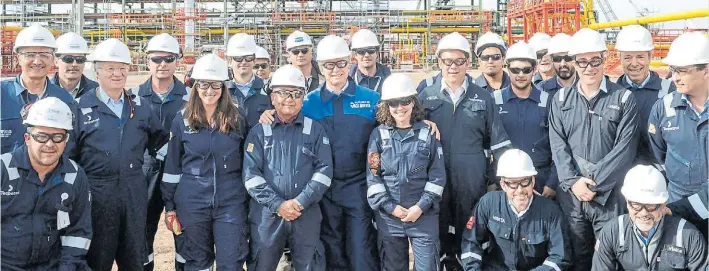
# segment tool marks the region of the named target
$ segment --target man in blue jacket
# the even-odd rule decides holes
[[[383,81],[392,73],[387,67],[378,62],[380,44],[375,33],[367,29],[362,29],[353,34],[351,41],[351,50],[354,54],[357,64],[351,65],[349,76],[355,80],[353,81],[357,84],[381,93],[381,88]]]
[[[53,83],[63,88],[71,94],[75,98],[79,97],[87,91],[92,90],[98,86],[98,83],[90,79],[83,74],[86,61],[89,53],[86,41],[79,35],[73,32],[69,32],[57,38],[57,45],[58,49],[55,53],[55,63],[57,71],[52,79]]]

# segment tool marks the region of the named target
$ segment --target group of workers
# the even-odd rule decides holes
[[[393,73],[378,61],[380,44],[375,33],[364,28],[353,35],[350,43],[336,35],[326,36],[316,44],[307,33],[295,31],[284,42],[290,63],[271,73],[270,55],[248,33],[231,36],[223,59],[212,53],[198,58],[184,83],[174,76],[182,55],[178,40],[165,33],[151,38],[146,47],[150,79],[132,89],[124,88],[132,60],[129,48],[116,38],[103,41],[90,54],[85,39],[71,32],[55,39],[49,30],[35,24],[20,31],[13,46],[23,73],[2,83],[0,134],[1,146],[2,270],[111,270],[114,263],[124,270],[154,270],[153,243],[162,216],[175,241],[175,270],[274,270],[285,261],[295,270],[409,270],[409,246],[415,270],[705,270],[707,265],[707,137],[709,113],[709,36],[691,31],[675,38],[664,61],[673,73],[671,81],[648,69],[654,47],[650,31],[638,25],[625,26],[616,37],[624,74],[614,82],[604,72],[608,49],[602,33],[583,28],[572,35],[536,33],[529,41],[508,46],[497,33],[481,34],[474,47],[458,32],[440,38],[435,52],[441,73],[416,84],[406,73]],[[475,79],[467,73],[475,56],[482,74]],[[92,62],[96,83],[82,74],[86,61]],[[51,80],[47,74],[55,66],[57,72]]]

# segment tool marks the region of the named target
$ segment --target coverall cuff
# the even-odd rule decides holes
[[[174,202],[171,202],[165,201],[165,212],[176,211],[175,205]]]
[[[295,199],[303,208],[303,210],[307,209],[309,207],[310,203],[306,196],[302,193],[300,193]]]
[[[285,200],[283,200],[279,198],[274,200],[267,206],[269,210],[270,211],[275,214],[278,214],[278,210]]]
[[[432,204],[431,200],[423,198],[421,198],[416,205],[417,205],[420,207],[424,214],[431,208]]]
[[[561,186],[562,190],[566,192],[570,191],[572,186],[577,182],[580,180],[581,176],[575,176],[559,184]]]
[[[559,185],[558,180],[559,179],[548,179],[545,185],[546,186],[553,190],[556,190]]]
[[[392,214],[396,206],[396,204],[392,202],[388,202],[383,204],[382,203],[381,209],[382,209],[388,214]]]

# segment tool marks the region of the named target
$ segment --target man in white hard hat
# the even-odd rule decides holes
[[[501,178],[500,183],[503,191],[490,192],[483,196],[467,222],[464,235],[462,261],[466,271],[491,270],[564,270],[571,265],[571,245],[568,240],[568,232],[563,214],[556,202],[541,196],[534,192],[537,172],[530,157],[524,151],[517,149],[510,149],[500,156],[496,175]]]
[[[491,93],[502,88],[509,86],[510,82],[509,76],[503,69],[504,60],[506,52],[506,44],[498,34],[490,32],[487,32],[478,38],[474,51],[479,60],[478,65],[482,73],[479,77],[474,80],[474,83]]]
[[[158,117],[153,112],[149,101],[124,89],[131,61],[130,51],[126,45],[116,39],[107,39],[96,46],[92,59],[100,87],[86,93],[77,99],[78,109],[75,113],[77,125],[72,132],[73,143],[67,150],[68,156],[78,162],[85,170],[90,183],[93,201],[92,212],[93,238],[87,259],[91,268],[98,271],[111,270],[115,260],[120,269],[141,270],[147,261],[145,250],[146,242],[146,212],[148,205],[148,194],[146,190],[146,177],[142,168],[146,149],[152,157],[167,142],[169,135],[163,128]]]
[[[89,53],[87,44],[83,37],[73,32],[69,32],[57,38],[57,48],[54,61],[57,71],[51,81],[55,84],[63,88],[71,94],[75,98],[80,97],[84,93],[97,87],[98,83],[90,79],[83,75],[84,69],[87,59]]]
[[[256,47],[255,59],[255,63],[253,69],[256,75],[257,76],[266,82],[270,79],[271,71],[271,58],[269,52],[264,48],[260,46]]]
[[[22,123],[22,119],[31,105],[38,100],[48,97],[57,97],[73,109],[75,105],[73,98],[67,91],[56,85],[51,83],[47,76],[54,63],[54,53],[57,48],[56,40],[49,30],[36,23],[19,32],[16,37],[13,50],[16,54],[22,72],[14,78],[0,82],[0,89],[3,97],[0,101],[0,108],[2,108],[2,120],[0,120],[0,153],[9,153],[24,144],[23,135],[25,129]]]
[[[312,38],[306,33],[296,30],[287,37],[285,44],[286,49],[289,62],[301,70],[306,78],[306,85],[309,92],[319,87],[324,81],[319,77],[322,77],[317,63],[313,59],[313,54],[314,44]]]
[[[638,140],[637,135],[638,119],[635,98],[632,92],[608,80],[604,75],[604,65],[607,49],[603,36],[595,30],[585,28],[572,35],[569,55],[575,58],[574,65],[579,74],[578,83],[559,90],[552,100],[549,120],[552,155],[559,179],[559,189],[556,197],[565,213],[569,218],[571,240],[574,250],[575,270],[590,270],[594,241],[594,236],[598,236],[603,225],[624,212],[623,200],[619,190],[623,177],[636,158]]]
[[[577,74],[573,63],[574,59],[572,56],[568,55],[571,37],[568,35],[560,32],[550,39],[547,53],[553,63],[554,75],[553,77],[536,84],[537,87],[550,94],[550,97],[553,97],[559,89],[572,86],[577,81]]]
[[[148,66],[150,77],[144,83],[131,89],[132,94],[145,98],[153,113],[159,120],[164,130],[169,132],[173,120],[177,112],[182,109],[189,97],[189,89],[174,75],[181,57],[181,49],[177,40],[166,32],[150,38],[145,50],[147,54]],[[146,235],[147,247],[147,259],[143,270],[152,271],[154,267],[153,243],[164,207],[162,196],[158,183],[162,179],[164,167],[164,159],[167,152],[167,144],[156,153],[152,155],[146,152],[143,167],[147,177],[149,202],[147,212]],[[184,266],[184,260],[177,250],[175,265],[177,270],[182,270]],[[179,247],[180,236],[175,236],[175,248]]]
[[[676,92],[666,95],[655,103],[649,116],[648,133],[652,150],[656,160],[665,169],[668,180],[669,203],[697,194],[707,183],[708,166],[707,149],[709,106],[709,94],[706,89],[709,84],[709,37],[700,32],[690,32],[681,35],[672,43],[667,56],[663,61],[668,64],[673,72],[672,79],[678,88]],[[706,234],[706,220],[703,220],[702,231]]]
[[[543,81],[547,80],[555,75],[554,69],[551,57],[548,53],[549,45],[551,38],[548,34],[541,32],[536,32],[529,40],[529,44],[535,51],[538,64],[538,71],[534,75],[533,80],[533,84],[538,84]]]
[[[381,93],[381,87],[382,83],[391,73],[390,69],[378,62],[380,46],[378,39],[375,33],[368,29],[362,29],[353,34],[351,41],[351,49],[358,64],[351,65],[349,76],[353,78],[355,83],[362,86],[376,91]]]
[[[501,109],[496,112],[500,117],[513,145],[529,154],[538,173],[534,189],[543,196],[553,198],[558,184],[558,179],[552,159],[549,138],[548,117],[552,96],[534,86],[532,74],[537,66],[537,60],[534,48],[524,42],[519,42],[512,45],[507,51],[506,60],[511,81],[510,87],[504,88],[493,93],[494,101]]]
[[[227,86],[232,97],[238,104],[247,122],[249,128],[257,124],[260,116],[263,112],[272,108],[269,98],[266,94],[264,80],[256,76],[253,69],[256,57],[257,47],[253,36],[243,33],[238,33],[231,37],[228,43],[226,55],[228,59],[229,64],[233,71],[234,76],[233,80],[228,82]]]
[[[620,76],[616,82],[627,89],[632,91],[636,99],[638,111],[639,131],[647,131],[648,123],[648,117],[655,102],[669,93],[674,92],[676,88],[671,80],[660,78],[656,72],[649,70],[649,66],[652,59],[652,55],[654,47],[651,33],[645,28],[639,25],[630,25],[625,27],[617,34],[615,48],[619,51],[624,74]],[[651,165],[656,164],[647,136],[639,136],[638,152],[635,164]]]
[[[90,270],[86,262],[86,257],[92,238],[91,211],[91,199],[87,177],[83,170],[73,161],[62,155],[73,127],[72,110],[58,98],[48,97],[37,102],[31,107],[25,119],[24,145],[10,153],[6,153],[1,156],[3,166],[0,170],[0,186],[2,198],[2,251],[0,265],[3,270]]]
[[[442,79],[421,91],[419,98],[423,103],[427,119],[434,122],[441,127],[441,132],[447,171],[447,186],[444,191],[440,221],[440,236],[443,258],[442,263],[447,270],[460,270],[458,259],[463,230],[475,204],[486,191],[486,186],[494,184],[494,177],[485,173],[492,168],[490,164],[490,148],[497,158],[511,143],[497,112],[497,107],[490,92],[472,83],[466,72],[470,64],[471,49],[468,40],[459,33],[455,32],[443,37],[439,42],[436,53],[442,72]]]
[[[707,255],[706,241],[694,225],[681,218],[664,215],[663,210],[667,203],[668,197],[665,178],[660,171],[652,166],[642,165],[637,165],[627,172],[621,190],[626,200],[628,214],[621,215],[605,224],[595,245],[596,252],[593,257],[593,270],[603,271],[614,270],[705,270]]]

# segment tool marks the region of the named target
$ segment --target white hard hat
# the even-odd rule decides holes
[[[83,37],[78,34],[71,32],[62,35],[56,39],[57,49],[56,54],[89,54],[88,46],[86,41]]]
[[[288,50],[295,47],[304,45],[308,45],[312,46],[313,44],[311,37],[307,34],[301,31],[296,30],[289,35],[286,40],[286,50]]]
[[[56,97],[47,97],[36,102],[31,106],[23,123],[24,124],[30,126],[38,126],[62,129],[67,130],[73,130],[73,115],[69,106]]]
[[[394,73],[387,77],[384,81],[382,85],[382,94],[380,100],[388,100],[405,97],[413,96],[418,94],[416,87],[413,82],[411,78],[407,75],[403,73]]]
[[[514,59],[525,59],[532,60],[535,64],[537,60],[536,57],[536,52],[534,48],[528,44],[523,41],[520,41],[510,46],[507,51],[506,58],[507,61]]]
[[[501,36],[495,33],[491,32],[486,32],[486,33],[479,37],[477,41],[475,46],[475,50],[476,54],[480,54],[479,49],[480,51],[480,48],[487,45],[491,45],[500,48],[500,49],[504,55],[504,51],[506,48],[506,44],[503,40]]]
[[[132,62],[129,49],[124,43],[117,39],[113,38],[108,39],[103,41],[96,46],[94,50],[89,56],[89,61],[100,62],[116,62],[128,64],[130,65]]]
[[[274,72],[271,78],[270,86],[271,88],[279,86],[292,87],[296,87],[302,89],[306,89],[306,81],[304,76],[301,70],[296,67],[292,65],[288,64],[281,67]]]
[[[547,55],[548,54],[553,54],[569,52],[571,38],[572,37],[564,33],[560,33],[555,35],[550,39]]]
[[[669,197],[666,186],[666,180],[660,171],[653,166],[643,165],[637,165],[630,169],[627,173],[625,177],[621,192],[627,200],[643,204],[659,204],[666,203]]]
[[[164,52],[171,53],[179,55],[180,53],[180,46],[178,42],[175,38],[170,35],[166,33],[161,34],[157,35],[150,39],[148,43],[145,51],[148,53],[153,52]]]
[[[270,55],[266,49],[260,46],[257,46],[255,54],[256,59],[268,59],[270,62]]]
[[[232,57],[255,55],[257,46],[254,39],[251,35],[244,33],[237,33],[230,38],[228,42],[227,47],[226,55]]]
[[[24,47],[29,47],[33,46],[40,47],[46,47],[51,48],[57,50],[57,44],[55,39],[51,32],[46,28],[42,27],[39,23],[35,23],[30,26],[20,31],[17,35],[14,43],[13,50],[16,54],[19,48]]]
[[[350,52],[349,47],[346,41],[341,37],[334,35],[328,35],[321,40],[318,44],[317,49],[317,61],[323,61],[340,58],[346,57],[350,57]]]
[[[650,32],[645,28],[639,25],[630,25],[622,28],[622,29],[617,35],[616,40],[615,49],[619,51],[650,51],[654,49],[653,39]]]
[[[351,40],[351,50],[372,47],[377,47],[381,46],[375,33],[368,29],[361,29],[352,35]]]
[[[192,70],[191,79],[198,80],[204,80],[225,81],[229,79],[228,72],[228,67],[227,62],[215,54],[211,53],[203,56],[198,59],[195,63]]]
[[[504,152],[500,157],[498,161],[497,172],[497,177],[513,178],[517,178],[535,176],[537,172],[534,166],[531,158],[528,154],[521,150],[517,149],[511,149]]]
[[[600,33],[594,30],[587,28],[583,28],[577,32],[571,37],[570,42],[570,48],[568,54],[572,56],[584,53],[599,52],[603,52],[607,50],[607,46],[603,37]]]
[[[436,56],[439,56],[442,51],[447,50],[459,50],[464,52],[470,55],[471,53],[469,40],[457,32],[453,32],[444,36],[444,37],[439,40],[436,51]]]
[[[545,33],[541,32],[537,32],[528,40],[529,44],[533,49],[534,47],[535,53],[536,52],[549,49],[549,44],[551,37],[551,36]]]
[[[675,66],[684,66],[709,63],[709,38],[705,33],[699,32],[688,32],[682,34],[673,41],[668,52],[667,57],[663,59],[663,62],[668,65]]]

